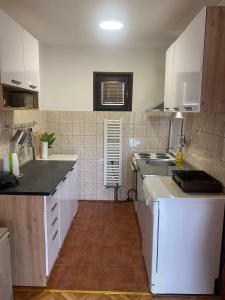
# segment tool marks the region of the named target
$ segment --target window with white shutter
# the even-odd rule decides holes
[[[94,72],[94,110],[99,111],[132,111],[132,89],[133,73],[110,73]]]

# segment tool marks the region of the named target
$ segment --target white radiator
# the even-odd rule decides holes
[[[104,123],[104,185],[110,187],[117,186],[117,185],[121,186],[122,182],[122,129],[123,123],[122,119],[118,120],[105,120]]]

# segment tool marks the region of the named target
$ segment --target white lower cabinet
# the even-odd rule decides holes
[[[51,195],[45,198],[45,203],[44,207],[45,211],[45,225],[46,265],[46,275],[49,275],[64,241],[72,221],[77,212],[78,208],[78,204],[77,177],[77,165],[75,164],[73,168],[62,180],[58,185]]]
[[[51,270],[58,255],[59,249],[60,249],[59,236],[59,199],[58,195],[59,193],[58,188],[56,188],[51,195],[45,198],[45,232],[46,254],[46,273],[47,277],[49,275]]]

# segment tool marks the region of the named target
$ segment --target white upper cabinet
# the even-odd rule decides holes
[[[24,88],[24,69],[23,48],[23,28],[19,25],[7,15],[4,11],[0,10],[0,57],[1,79],[1,83],[20,87]]]
[[[202,71],[203,63],[204,47],[205,31],[206,11],[206,7],[200,11],[200,12],[175,42],[174,65],[173,90],[174,106],[175,110],[178,109],[184,111],[186,110],[199,111],[200,109],[201,91]]]
[[[25,88],[30,89],[35,91],[39,91],[39,45],[38,40],[34,38],[31,34],[24,30],[23,31],[23,35],[24,55],[24,78]]]
[[[22,88],[35,91],[39,91],[39,48],[38,41],[30,34],[11,18],[2,10],[0,8],[0,63],[1,79],[1,83]]]
[[[167,111],[167,109],[173,109],[174,106],[173,101],[173,84],[174,66],[174,58],[175,44],[172,44],[168,49],[166,52],[166,57],[165,76],[165,80],[164,99],[164,107]]]
[[[175,42],[167,51],[166,56],[165,88],[164,107],[174,111],[178,110],[183,111],[200,111],[201,95],[202,75],[204,50],[206,15],[206,9],[204,7]]]

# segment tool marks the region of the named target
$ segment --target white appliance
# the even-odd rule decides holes
[[[142,236],[142,249],[148,276],[150,289],[153,294],[213,294],[215,281],[219,275],[219,270],[222,234],[224,213],[225,195],[218,194],[202,195],[184,194],[171,177],[150,176],[144,179],[143,188],[144,199],[140,216],[140,224]]]
[[[9,234],[8,229],[4,228],[0,228],[0,299],[8,300],[12,300],[13,298],[12,287],[11,266],[11,258],[10,247]]]
[[[134,157],[137,161],[137,159],[147,159],[156,160],[171,161],[175,160],[175,156],[174,156],[169,153],[143,153],[145,152],[141,153],[136,152],[134,153]]]

